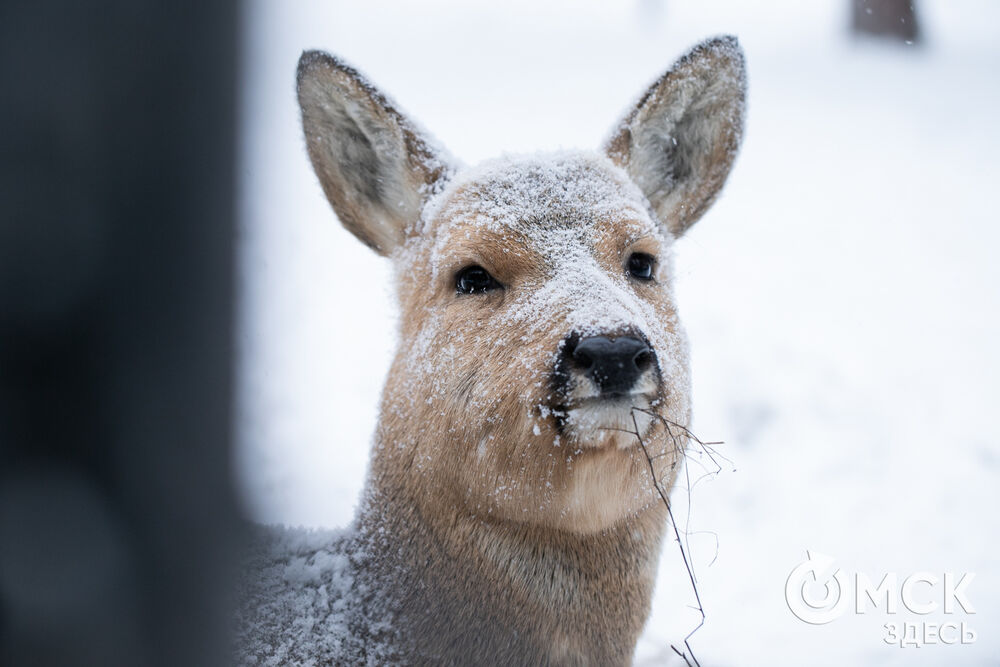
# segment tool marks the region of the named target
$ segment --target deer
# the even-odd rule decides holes
[[[273,539],[268,554],[284,567],[256,597],[258,619],[249,623],[256,665],[283,662],[398,664],[629,665],[649,613],[669,511],[658,490],[670,490],[684,451],[668,424],[688,426],[692,416],[689,348],[673,293],[673,244],[708,210],[726,181],[742,140],[746,97],[745,59],[736,37],[721,36],[698,43],[650,86],[613,129],[602,150],[501,156],[470,167],[456,161],[359,72],[324,51],[304,51],[297,69],[297,93],[307,151],[321,188],[343,226],[372,250],[390,260],[399,313],[398,344],[384,387],[365,486],[350,532],[307,539]],[[289,585],[301,596],[281,598]],[[298,562],[301,577],[287,573]]]

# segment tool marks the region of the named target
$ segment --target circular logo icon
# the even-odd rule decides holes
[[[806,551],[807,559],[792,570],[786,582],[785,591],[786,602],[791,612],[802,621],[817,625],[828,623],[843,614],[849,603],[849,597],[843,593],[849,585],[848,577],[839,568],[834,570],[835,559],[820,553]]]

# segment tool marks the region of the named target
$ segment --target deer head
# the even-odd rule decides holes
[[[384,391],[369,484],[415,505],[422,516],[457,513],[584,534],[599,532],[659,502],[636,434],[641,436],[666,477],[680,454],[657,416],[686,425],[690,411],[688,355],[672,289],[672,245],[714,201],[730,170],[741,139],[745,93],[744,58],[734,38],[724,37],[700,43],[653,84],[614,130],[603,151],[505,157],[467,168],[455,163],[358,72],[323,52],[306,52],[299,61],[298,94],[309,154],[324,191],[344,227],[377,252],[392,259],[401,316],[398,349]]]

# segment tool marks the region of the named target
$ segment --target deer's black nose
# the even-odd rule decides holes
[[[589,377],[599,388],[602,396],[607,397],[621,396],[629,393],[642,373],[649,368],[653,360],[653,354],[647,342],[633,336],[624,335],[619,337],[593,336],[580,339],[571,353],[572,365]]]

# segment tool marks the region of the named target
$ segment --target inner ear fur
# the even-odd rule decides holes
[[[426,199],[440,188],[453,171],[442,151],[435,148],[395,106],[361,74],[335,57],[320,51],[306,51],[299,59],[297,75],[297,92],[309,156],[325,193],[342,224],[358,238],[381,254],[388,255],[405,240],[407,233],[417,222]]]
[[[737,39],[731,35],[708,39],[697,45],[681,58],[649,88],[616,128],[605,147],[608,156],[627,171],[646,196],[662,224],[675,236],[680,236],[702,216],[718,195],[729,173],[740,145],[743,131],[746,91],[746,76],[744,56]]]

